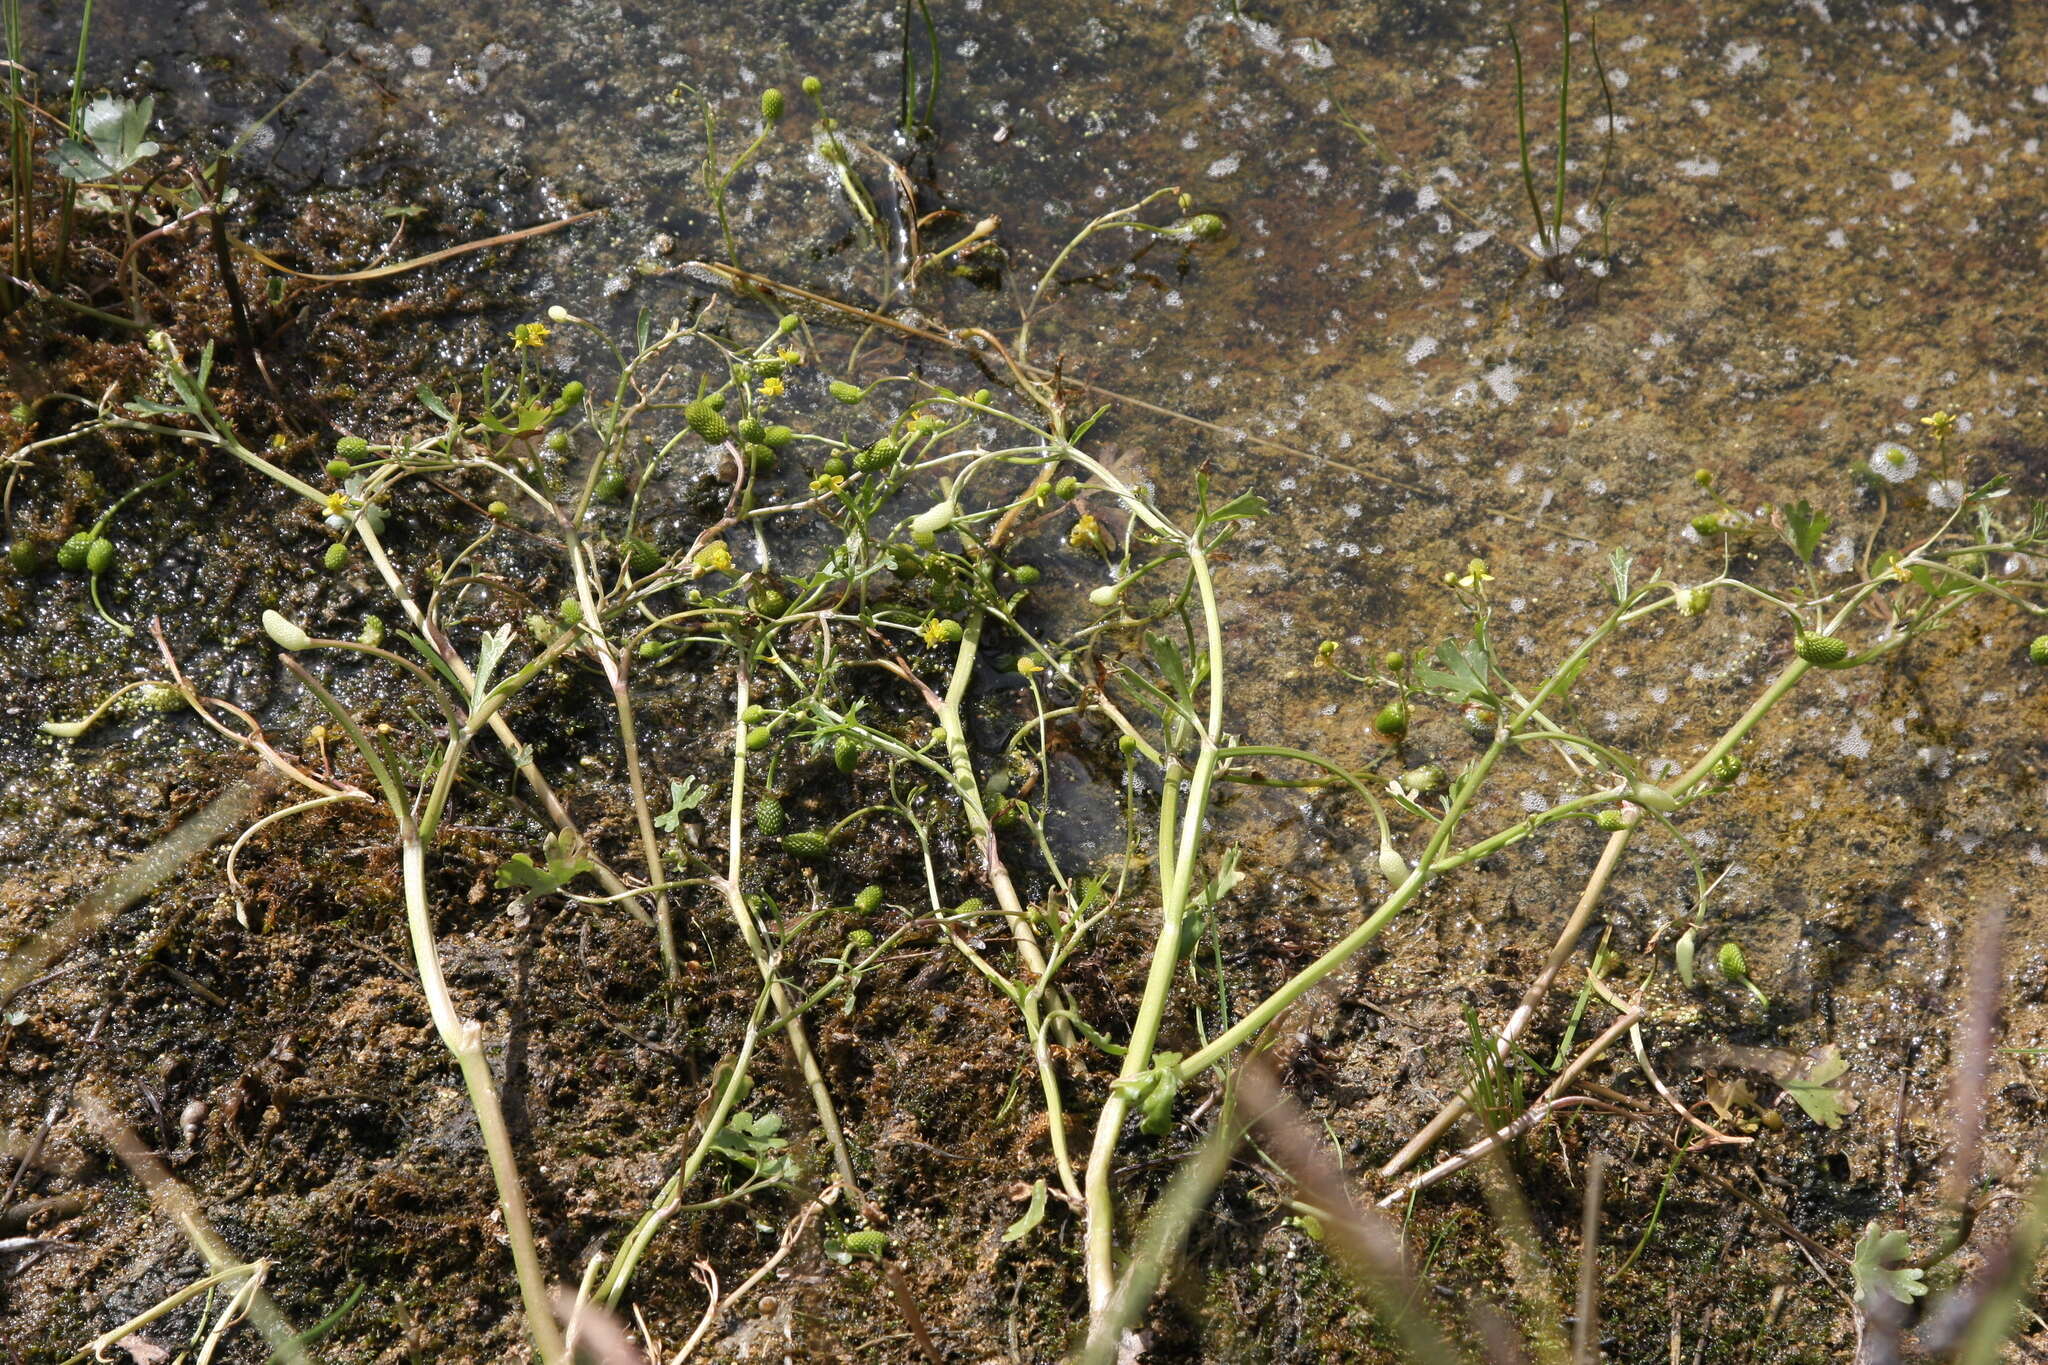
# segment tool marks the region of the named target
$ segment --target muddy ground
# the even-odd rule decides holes
[[[1881,502],[1853,468],[1889,439],[1932,457],[1920,417],[1957,411],[1969,471],[2038,495],[2048,474],[2048,317],[2037,295],[2048,219],[2048,28],[2028,5],[1660,4],[1578,12],[1569,199],[1581,261],[1556,285],[1515,248],[1534,234],[1515,152],[1512,65],[1493,5],[934,4],[945,68],[931,140],[894,139],[900,35],[896,5],[337,4],[102,2],[87,70],[92,87],[155,95],[167,145],[217,145],[290,96],[235,167],[244,236],[312,271],[360,267],[409,208],[404,254],[602,206],[602,220],[394,281],[318,290],[266,319],[278,394],[236,371],[242,420],[311,470],[336,430],[391,438],[421,424],[409,393],[502,353],[509,328],[555,302],[621,330],[706,294],[676,263],[720,250],[696,183],[703,129],[685,83],[715,100],[729,152],[768,83],[793,97],[773,161],[734,182],[746,263],[823,292],[872,304],[877,273],[814,157],[797,82],[815,72],[843,123],[908,167],[924,208],[1000,217],[1005,260],[926,286],[912,304],[945,324],[1009,327],[1038,270],[1087,217],[1174,183],[1229,224],[1221,243],[1101,241],[1068,273],[1035,344],[1076,376],[1213,425],[1115,410],[1096,437],[1180,508],[1197,467],[1275,506],[1224,568],[1236,724],[1247,736],[1385,764],[1361,689],[1311,665],[1325,637],[1361,657],[1428,646],[1457,625],[1439,576],[1484,556],[1515,658],[1553,658],[1597,617],[1609,548],[1696,578],[1720,566],[1693,530],[1699,466],[1742,508],[1806,498],[1835,515],[1822,573],[1847,571],[1879,525],[1927,515],[1924,478]],[[1660,1203],[1667,1152],[1640,1130],[1587,1118],[1531,1140],[1519,1170],[1559,1284],[1569,1284],[1586,1156],[1610,1152],[1602,1326],[1611,1361],[1839,1361],[1853,1350],[1845,1256],[1871,1218],[1927,1237],[1954,1134],[1950,1062],[1966,954],[1987,907],[2006,907],[2004,1016],[1984,1107],[1989,1193],[2025,1189],[2047,1129],[2036,1048],[2045,1044],[2043,691],[2020,613],[1994,603],[1886,665],[1814,678],[1757,733],[1740,782],[1681,826],[1719,885],[1707,939],[1740,938],[1769,1008],[1716,979],[1653,1022],[1648,1044],[1688,1103],[1703,1094],[1688,1046],[1839,1047],[1858,1108],[1834,1130],[1782,1102],[1783,1128],[1687,1165]],[[410,977],[388,823],[326,811],[275,830],[246,854],[243,925],[214,850],[86,938],[0,1020],[0,1122],[12,1157],[64,1101],[11,1220],[64,1245],[0,1264],[0,1342],[8,1359],[56,1360],[196,1275],[197,1261],[80,1115],[91,1096],[138,1127],[238,1254],[273,1258],[277,1301],[303,1327],[364,1286],[323,1360],[516,1360],[526,1352],[473,1121]],[[745,1026],[752,968],[709,907],[685,921],[696,971],[671,999],[646,930],[624,917],[543,905],[515,917],[491,874],[539,830],[501,764],[482,772],[433,875],[450,978],[493,1039],[551,1272],[565,1283],[637,1218],[686,1145],[708,1074]],[[868,1192],[888,1211],[903,1270],[949,1360],[1058,1359],[1081,1312],[1078,1219],[1058,1209],[1021,1241],[1000,1240],[1048,1158],[1026,1108],[1003,1112],[1028,1058],[1011,1010],[928,942],[816,1029]],[[69,744],[35,728],[158,666],[153,644],[101,625],[78,578],[41,568],[0,591],[0,944],[14,948],[254,769],[188,716],[138,717]],[[1561,833],[1442,884],[1293,1021],[1287,1075],[1360,1182],[1461,1082],[1465,1007],[1499,1020],[1537,967],[1599,847],[1591,829]],[[219,460],[124,517],[115,612],[162,619],[184,666],[288,736],[315,719],[260,635],[262,609],[339,622],[379,608],[368,576],[320,572],[318,527]],[[1147,1360],[1396,1359],[1269,1173],[1249,1163],[1227,1182],[1149,1318]],[[1340,936],[1375,896],[1372,822],[1332,794],[1245,790],[1215,815],[1250,873],[1219,933],[1234,991],[1248,999]],[[1786,659],[1783,622],[1726,600],[1706,617],[1632,632],[1581,688],[1601,739],[1689,763]],[[707,1359],[908,1360],[904,1321],[873,1268],[835,1264],[814,1235],[746,1314],[716,1322]],[[680,1219],[652,1251],[635,1301],[673,1348],[704,1308],[692,1262],[736,1280],[772,1252],[797,1196]],[[1440,1303],[1513,1298],[1499,1230],[1477,1183],[1456,1179],[1418,1201],[1410,1240]],[[92,445],[23,472],[8,529],[51,549],[177,451]],[[610,729],[574,678],[528,706],[534,741],[600,839],[630,840]],[[39,315],[8,335],[7,398],[141,381],[123,339]],[[657,773],[717,777],[729,678],[711,669],[663,676],[642,722]],[[1632,851],[1599,922],[1626,958],[1690,907],[1690,865],[1668,838]],[[231,329],[203,250],[156,262],[151,308],[191,343]],[[1099,1021],[1125,1016],[1150,942],[1137,919],[1112,926],[1072,984]],[[1539,175],[1546,193],[1560,26],[1536,4],[1520,14]],[[1083,752],[1055,776],[1082,851],[1103,843],[1101,766]],[[32,65],[66,72],[76,34],[67,8],[29,0]],[[1129,1189],[1156,1189],[1199,1129],[1127,1144]],[[1606,250],[1590,202],[1609,148],[1589,54],[1594,19],[1614,107]],[[1401,762],[1469,753],[1451,717],[1416,727]],[[867,364],[978,382],[949,357],[885,346]],[[878,844],[834,877],[915,879],[903,849]],[[802,1126],[802,1089],[774,1052],[761,1098]],[[1500,823],[1546,793],[1503,785],[1477,819]],[[830,765],[792,791],[800,808],[838,808]],[[1532,1034],[1546,1059],[1570,1006],[1562,990]],[[1098,1097],[1110,1070],[1075,1060],[1077,1091]]]

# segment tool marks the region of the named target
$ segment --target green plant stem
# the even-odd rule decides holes
[[[1044,1017],[1045,998],[1052,987],[1049,965],[1000,851],[1000,844],[983,801],[964,724],[963,705],[973,674],[986,613],[978,608],[970,612],[958,646],[946,693],[933,707],[946,744],[950,780],[981,853],[985,873],[1010,930],[1017,954],[1030,976],[1030,984],[1018,998],[1048,1114],[1049,1140],[1062,1187],[1071,1197],[1082,1198],[1067,1142],[1064,1102],[1048,1039],[1048,1032],[1064,1045],[1074,1041],[1064,1002],[1055,995],[1052,1019]]]
[[[523,1194],[517,1163],[482,1042],[481,1025],[461,1015],[449,991],[438,956],[425,875],[426,846],[420,825],[411,816],[402,790],[378,747],[354,715],[288,653],[280,658],[348,734],[372,772],[398,825],[408,932],[421,985],[436,1032],[457,1062],[482,1134],[532,1341],[544,1365],[564,1360],[563,1340],[552,1310]],[[466,740],[459,733],[451,738],[451,747],[436,790],[443,799]]]
[[[1554,181],[1554,197],[1553,224],[1556,250],[1561,254],[1563,250],[1562,231],[1565,220],[1570,77],[1571,73],[1571,0],[1560,0],[1561,22],[1561,39],[1556,166]]]
[[[815,1110],[845,1190],[858,1203],[865,1204],[830,1094],[800,1018],[795,1016],[776,961],[761,936],[751,908],[746,904],[741,881],[745,837],[743,819],[748,759],[746,738],[749,727],[742,718],[750,704],[752,654],[744,648],[740,653],[735,686],[732,786],[729,800],[727,870],[722,884],[727,906],[762,977],[777,1016],[789,1018],[787,1033],[793,1055],[810,1093]]]
[[[1529,152],[1530,143],[1526,115],[1526,95],[1524,65],[1515,25],[1509,21],[1508,32],[1515,72],[1515,99],[1517,138],[1522,178],[1536,225],[1538,242],[1543,250],[1547,267],[1551,253],[1551,237],[1536,188]]]
[[[489,1065],[483,1053],[480,1024],[459,1014],[443,976],[434,937],[425,878],[425,851],[416,826],[407,818],[401,824],[401,852],[408,927],[421,984],[438,1035],[457,1061],[483,1136],[532,1339],[544,1365],[564,1360],[564,1342],[553,1314],[523,1194],[519,1171]]]
[[[1219,611],[1206,554],[1198,540],[1189,536],[1182,541],[1202,604],[1208,651],[1208,704],[1206,725],[1196,728],[1198,747],[1177,836],[1173,831],[1171,806],[1179,787],[1178,762],[1169,761],[1162,800],[1161,855],[1168,870],[1150,968],[1119,1076],[1100,1112],[1087,1169],[1085,1194],[1086,1222],[1084,1260],[1092,1314],[1098,1318],[1109,1311],[1116,1291],[1113,1193],[1110,1184],[1115,1153],[1130,1103],[1130,1084],[1148,1072],[1179,958],[1179,946],[1186,909],[1192,894],[1197,859],[1219,760],[1224,718],[1224,654]]]

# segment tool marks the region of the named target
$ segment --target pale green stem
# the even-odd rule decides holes
[[[456,1009],[440,966],[428,904],[424,849],[417,829],[404,819],[401,832],[402,864],[408,928],[422,987],[438,1035],[457,1061],[482,1133],[531,1336],[544,1365],[565,1360],[563,1339],[553,1314],[523,1194],[518,1167],[476,1021],[463,1018]]]
[[[1171,861],[1162,897],[1160,922],[1145,988],[1116,1085],[1112,1087],[1099,1116],[1086,1176],[1085,1267],[1092,1315],[1107,1313],[1116,1290],[1114,1255],[1114,1209],[1110,1175],[1130,1100],[1128,1084],[1149,1070],[1178,961],[1182,925],[1191,893],[1204,822],[1215,779],[1224,718],[1224,651],[1214,586],[1203,549],[1192,537],[1183,542],[1202,602],[1209,660],[1207,725],[1198,731],[1198,751],[1177,836],[1172,836],[1170,803],[1177,788],[1177,764],[1168,764],[1162,801],[1161,857]]]

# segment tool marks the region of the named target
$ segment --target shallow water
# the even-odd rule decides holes
[[[157,95],[167,142],[233,138],[285,99],[240,163],[257,241],[319,201],[426,209],[401,254],[603,206],[606,217],[445,272],[461,302],[394,346],[425,380],[501,349],[508,327],[558,303],[626,331],[638,309],[669,317],[707,293],[678,263],[721,253],[697,186],[704,130],[692,86],[712,99],[726,155],[754,134],[759,89],[782,87],[792,111],[731,194],[747,264],[839,299],[1007,333],[1042,268],[1088,217],[1173,184],[1230,225],[1220,244],[1104,236],[1078,253],[1034,328],[1033,356],[1092,383],[1200,421],[1119,409],[1096,435],[1172,501],[1196,468],[1270,498],[1276,514],[1235,546],[1224,577],[1237,722],[1248,737],[1362,759],[1377,754],[1361,690],[1310,667],[1318,640],[1338,638],[1359,658],[1427,646],[1458,626],[1440,575],[1486,558],[1512,659],[1553,659],[1603,608],[1606,551],[1618,545],[1684,579],[1720,568],[1687,521],[1707,508],[1690,476],[1703,465],[1744,508],[1808,498],[1838,521],[1821,549],[1823,583],[1853,567],[1881,512],[1850,471],[1883,440],[1914,448],[1923,468],[1883,509],[1892,525],[1925,516],[1933,459],[1920,418],[1939,407],[1966,415],[1957,444],[1974,479],[2007,472],[2030,494],[2048,477],[2048,320],[2039,303],[2048,31],[2022,7],[1728,4],[1581,9],[1566,204],[1582,264],[1555,286],[1516,249],[1533,231],[1515,152],[1512,65],[1490,7],[1435,3],[1303,5],[1239,15],[1226,5],[936,4],[944,73],[931,140],[894,131],[901,40],[896,5],[366,4],[101,2],[90,81]],[[2042,697],[2019,614],[1993,606],[1894,665],[1816,678],[1759,733],[1736,791],[1683,828],[1720,883],[1713,924],[1740,937],[1777,1007],[1767,1021],[1724,1000],[1706,1007],[1732,1032],[1794,1050],[1838,1042],[1865,1101],[1851,1128],[1814,1139],[1850,1171],[1809,1232],[1838,1242],[1940,1160],[1946,1048],[1960,945],[1979,905],[2011,898],[2008,1044],[2042,1043]],[[1336,1104],[1332,1131],[1366,1136],[1454,1082],[1458,1001],[1501,1008],[1559,923],[1595,845],[1561,834],[1392,932],[1373,967],[1345,987],[1417,1027],[1338,1035],[1338,1069],[1396,1042],[1413,1061],[1404,1094]],[[96,746],[73,759],[26,735],[41,715],[90,703],[85,675],[124,655],[84,626],[8,721],[10,828],[0,832],[14,908],[41,881],[88,882],[99,859],[146,843],[197,737]],[[1725,601],[1703,621],[1652,624],[1603,657],[1579,692],[1591,734],[1687,763],[1786,658],[1784,622]],[[1326,799],[1264,793],[1236,797],[1217,817],[1246,846],[1247,918],[1261,934],[1326,943],[1374,894],[1369,832]],[[846,132],[903,163],[942,242],[995,214],[1009,262],[998,283],[939,275],[905,299],[807,142],[814,120],[796,88],[813,71]],[[1688,861],[1668,840],[1635,861],[1610,901],[1617,943],[1634,948],[1689,907]],[[1548,205],[1559,26],[1531,6],[1523,32],[1538,182]],[[2001,1061],[1990,1122],[2008,1156],[2039,1140],[2034,1060]],[[27,6],[45,70],[68,68],[71,33],[48,3]],[[1491,821],[1557,799],[1557,774],[1534,770],[1481,814]],[[867,373],[909,362],[972,379],[953,357],[879,346]],[[1616,116],[1610,144],[1588,53],[1594,19]],[[1412,761],[1456,753],[1450,725],[1417,732]],[[46,631],[77,617],[77,602],[42,599],[28,617]],[[1589,203],[1611,148],[1605,229]],[[268,701],[269,676],[246,661],[249,704]],[[1385,156],[1364,149],[1343,117],[1372,125]],[[1075,806],[1102,804],[1077,769]]]

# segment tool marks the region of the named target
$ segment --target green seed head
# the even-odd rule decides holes
[[[1838,637],[1801,631],[1796,640],[1795,648],[1798,657],[1808,663],[1820,667],[1829,667],[1840,664],[1847,658],[1849,651],[1847,643]]]
[[[1710,606],[1712,597],[1712,589],[1704,586],[1678,588],[1674,594],[1674,601],[1682,617],[1695,618],[1704,614]]]
[[[99,537],[94,539],[88,547],[86,557],[86,569],[94,578],[103,575],[113,567],[115,558],[115,547],[113,542],[105,537]]]
[[[2034,638],[2029,645],[2028,654],[2031,662],[2037,665],[2048,665],[2048,635],[2042,635]]]
[[[787,817],[782,802],[773,796],[763,798],[755,807],[755,824],[760,833],[768,837],[779,837],[786,827]]]
[[[1121,734],[1118,740],[1118,747],[1121,754],[1128,757],[1136,753],[1137,749],[1137,741],[1135,737],[1129,734]]]
[[[1714,512],[1694,517],[1690,523],[1692,529],[1701,536],[1708,537],[1722,533],[1726,529],[1721,514]]]
[[[85,568],[89,551],[96,538],[92,531],[81,531],[69,537],[59,549],[57,558],[60,568],[70,572],[78,572]]]
[[[494,520],[502,520],[510,515],[511,509],[508,504],[501,500],[493,500],[486,508],[487,515]]]
[[[842,1243],[846,1250],[856,1255],[877,1258],[885,1255],[889,1244],[889,1236],[880,1230],[864,1229],[846,1235]]]
[[[867,885],[853,899],[853,907],[862,914],[870,914],[879,908],[882,903],[884,894],[881,887],[874,885]]]
[[[689,403],[685,409],[685,420],[692,430],[708,443],[717,444],[729,439],[730,430],[725,418],[707,401],[701,399]]]
[[[856,768],[866,748],[859,741],[851,736],[842,736],[834,743],[833,758],[835,766],[841,773],[850,773]]]
[[[364,618],[364,623],[356,642],[372,648],[380,646],[384,638],[385,626],[381,617],[374,614],[367,614]]]
[[[1604,831],[1613,832],[1619,831],[1627,826],[1627,821],[1623,812],[1611,807],[1600,810],[1593,819],[1597,827]]]
[[[778,334],[787,335],[795,331],[801,325],[800,320],[794,313],[783,315],[778,321]]]
[[[557,401],[557,406],[565,410],[581,402],[587,391],[582,381],[570,380],[563,388]]]
[[[593,487],[594,496],[603,501],[618,501],[626,495],[628,482],[625,473],[615,465],[607,464],[600,471]]]
[[[633,574],[643,576],[652,572],[662,564],[664,557],[656,546],[647,541],[637,538],[629,538],[624,545],[628,565]]]
[[[747,750],[751,752],[758,752],[766,748],[774,740],[774,733],[771,727],[763,725],[754,727],[747,732],[745,743]]]
[[[346,542],[336,541],[328,546],[323,558],[324,568],[331,573],[339,573],[348,565],[349,553]]]
[[[1727,753],[1716,759],[1711,766],[1711,773],[1715,780],[1725,785],[1733,783],[1739,776],[1742,770],[1741,758],[1732,753]]]
[[[762,92],[760,99],[760,108],[763,119],[770,124],[778,123],[784,112],[784,97],[779,89],[771,87]]]
[[[768,718],[767,708],[759,704],[751,704],[742,711],[741,716],[742,721],[749,726],[758,725]]]
[[[1042,572],[1036,565],[1023,564],[1011,567],[1010,576],[1019,586],[1030,587],[1035,585],[1042,579]]]
[[[1382,659],[1382,666],[1388,673],[1399,673],[1406,669],[1409,660],[1403,651],[1394,650],[1386,653]]]
[[[353,471],[353,467],[349,461],[337,457],[328,461],[325,467],[325,472],[332,478],[338,480],[346,479]]]
[[[848,932],[847,942],[849,950],[864,951],[874,946],[875,940],[873,933],[869,930],[856,928]]]
[[[1053,486],[1054,496],[1064,501],[1070,501],[1081,492],[1082,483],[1077,477],[1069,475],[1061,478]]]
[[[1715,476],[1712,470],[1704,468],[1699,468],[1694,471],[1692,478],[1696,485],[1703,489],[1711,488],[1715,481]]]
[[[349,435],[337,439],[334,448],[334,454],[341,460],[353,463],[367,458],[370,453],[369,443],[361,436]]]
[[[831,840],[825,832],[817,830],[806,830],[792,833],[783,838],[781,846],[786,853],[803,860],[816,860],[824,857],[830,852]]]
[[[784,425],[769,425],[759,440],[773,449],[779,451],[793,439],[795,434],[792,429]]]
[[[8,550],[9,562],[17,574],[26,575],[34,571],[39,561],[39,555],[36,543],[24,536],[13,541]]]
[[[552,454],[561,455],[565,454],[570,450],[571,442],[568,433],[563,430],[557,429],[549,432],[543,443],[546,450]]]
[[[1397,741],[1405,737],[1409,724],[1409,710],[1405,702],[1397,701],[1388,704],[1377,713],[1373,722],[1374,731],[1385,739]]]
[[[847,472],[846,462],[838,456],[834,456],[827,459],[821,468],[821,473],[828,477],[843,477]]]
[[[1738,944],[1731,940],[1723,943],[1718,950],[1718,963],[1724,975],[1730,978],[1744,978],[1748,976],[1744,955]]]
[[[572,626],[579,625],[584,619],[584,611],[580,602],[574,595],[563,597],[558,606],[557,615],[564,624]]]
[[[855,455],[854,468],[862,472],[878,472],[893,467],[901,451],[896,441],[885,437],[869,448]]]
[[[850,405],[861,402],[865,393],[860,387],[841,380],[834,380],[829,384],[828,389],[832,397],[842,403]]]
[[[1205,241],[1218,239],[1226,232],[1226,224],[1221,217],[1212,213],[1203,213],[1188,219],[1180,226],[1190,237]]]
[[[756,417],[749,416],[741,419],[734,428],[742,442],[763,442],[768,428]]]
[[[821,93],[822,87],[821,81],[816,76],[805,76],[802,82],[802,88],[805,95],[810,97],[815,98]]]

